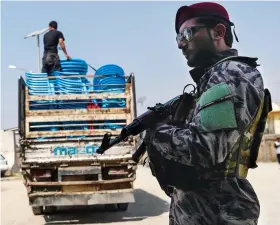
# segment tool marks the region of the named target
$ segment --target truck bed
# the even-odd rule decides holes
[[[21,136],[21,142],[23,157],[23,163],[31,162],[71,160],[86,160],[93,157],[98,157],[99,159],[121,157],[128,154],[131,154],[135,147],[135,138],[130,138],[125,142],[113,148],[104,155],[97,155],[95,151],[101,143],[104,133],[111,133],[112,137],[119,134],[122,128],[129,123],[136,117],[134,78],[131,74],[126,81],[124,93],[97,93],[75,94],[68,94],[36,95],[30,94],[30,91],[22,77],[19,81],[19,91],[20,89],[19,101],[19,132]],[[125,103],[123,107],[116,107],[96,108],[92,107],[93,101],[104,100],[124,100]],[[75,107],[75,104],[84,105],[84,107],[73,109],[68,109],[67,107],[59,108],[58,106],[70,105]],[[46,104],[50,109],[43,109]],[[47,79],[56,79],[54,76]]]

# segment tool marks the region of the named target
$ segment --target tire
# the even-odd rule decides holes
[[[1,171],[1,177],[5,177],[5,171]]]
[[[33,206],[32,209],[34,215],[42,215],[43,213],[43,206]]]
[[[117,204],[117,207],[119,211],[127,211],[129,203],[121,203]]]
[[[105,204],[104,207],[105,205],[105,210],[108,211],[113,211],[117,208],[115,208],[115,204]]]
[[[45,206],[44,213],[49,214],[55,213],[57,209],[57,207],[55,206]]]

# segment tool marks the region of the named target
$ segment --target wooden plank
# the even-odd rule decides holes
[[[129,113],[123,113],[121,114],[91,114],[71,115],[61,115],[47,116],[47,117],[43,115],[37,116],[27,116],[26,119],[27,122],[54,122],[73,121],[84,121],[103,120],[126,120]]]
[[[51,116],[70,115],[81,115],[86,114],[84,115],[95,114],[125,114],[130,113],[130,108],[95,108],[91,109],[70,109],[50,110],[30,110],[26,112],[28,114],[26,115],[27,117],[34,116]]]
[[[71,126],[72,127],[89,126],[97,126],[108,125],[106,126],[113,125],[111,126],[116,125],[126,125],[126,123],[88,123],[84,124],[70,124],[72,125],[66,124],[50,125],[34,125],[29,127],[32,128],[36,128],[53,127],[67,127]]]
[[[33,186],[55,186],[72,185],[82,185],[99,184],[106,184],[119,183],[128,182],[132,182],[136,179],[134,178],[125,178],[121,179],[108,180],[94,181],[74,181],[56,182],[28,182],[28,185]]]
[[[126,98],[126,109],[130,111],[131,112],[131,87],[131,83],[128,83],[126,86],[125,92]],[[131,115],[132,117],[131,113],[129,113],[131,114],[127,114],[127,122],[128,124],[132,122],[132,119]]]
[[[107,190],[107,191],[112,190],[126,189],[131,188],[131,183],[133,182],[122,182],[120,183],[101,184],[89,185],[72,185],[62,186],[61,189],[62,192],[73,193],[78,192],[80,193],[92,191],[96,191]]]
[[[37,144],[54,143],[60,142],[61,143],[68,142],[72,141],[70,142],[76,142],[81,140],[82,139],[78,137],[74,138],[72,138],[66,137],[68,138],[62,138],[44,139],[46,140],[42,139],[36,140],[37,139],[32,140],[32,143]],[[82,140],[89,142],[89,141],[100,142],[103,137],[83,137]]]
[[[50,95],[27,95],[26,97],[27,101],[31,101],[48,100],[72,100],[97,99],[103,99],[122,98],[126,98],[126,93],[96,93],[92,94],[76,94]]]
[[[66,136],[70,136],[97,135],[103,135],[108,132],[113,133],[111,134],[116,135],[120,134],[121,130],[121,129],[112,130],[110,129],[96,129],[92,130],[72,130],[54,131],[36,131],[28,132],[26,135],[27,138],[47,137],[58,137],[62,136],[62,137]]]
[[[131,123],[132,122],[132,118],[131,107],[130,108],[131,102],[131,98],[127,98],[127,106],[126,110],[129,110],[130,113],[125,114],[127,115],[127,124]]]
[[[26,85],[25,89],[25,133],[26,135],[29,131],[30,130],[29,127],[28,121],[26,119],[26,115],[28,114],[29,108],[29,101],[26,100],[26,99],[29,95],[28,92],[28,88]]]
[[[68,156],[62,157],[53,157],[53,156],[42,158],[39,161],[38,158],[27,158],[24,162],[23,160],[22,165],[26,164],[28,165],[45,166],[43,165],[49,164],[48,166],[56,165],[57,166],[61,166],[61,164],[65,164],[69,163],[69,165],[84,165],[87,163],[91,164],[98,163],[106,162],[107,164],[113,162],[124,165],[136,165],[136,163],[135,162],[131,160],[132,155],[127,153],[128,154],[122,155],[105,155],[107,154],[101,155],[97,155],[93,157],[84,156],[86,157],[82,158],[81,156],[77,157],[74,156],[74,160]]]

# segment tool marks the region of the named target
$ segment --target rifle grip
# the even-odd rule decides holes
[[[138,148],[134,153],[132,156],[132,160],[137,163],[139,162],[139,161],[145,153],[146,151],[146,143],[143,141]]]
[[[177,125],[179,125],[185,122],[185,121],[188,117],[190,113],[192,108],[193,108],[195,102],[194,100],[194,96],[188,93],[184,93],[184,94],[180,96],[180,100],[179,102],[176,110],[174,116],[172,123],[172,124]]]

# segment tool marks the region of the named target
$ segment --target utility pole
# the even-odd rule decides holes
[[[38,60],[38,72],[42,71],[41,70],[41,63],[40,48],[40,35],[44,33],[48,30],[48,28],[44,28],[44,29],[34,31],[23,38],[26,39],[31,37],[35,37],[36,35],[37,40]]]

